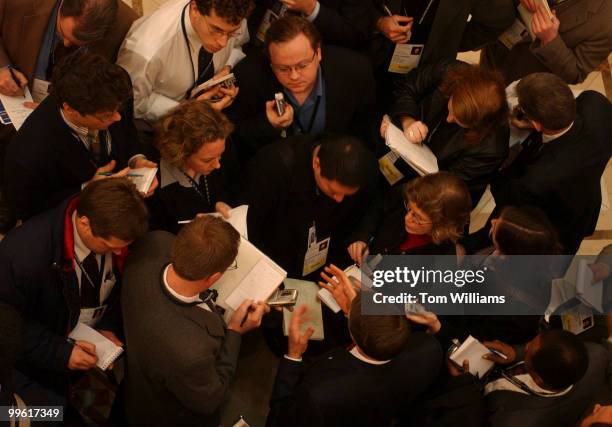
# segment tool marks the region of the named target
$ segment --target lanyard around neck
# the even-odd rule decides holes
[[[195,72],[195,67],[191,51],[191,44],[188,37],[185,22],[186,9],[190,6],[191,2],[190,2],[182,8],[181,17],[181,26],[184,39],[188,50],[191,67],[193,83],[186,93],[189,94],[196,85],[197,81],[201,79],[206,73],[212,64],[213,62],[213,56],[203,71],[199,74],[197,78]]]

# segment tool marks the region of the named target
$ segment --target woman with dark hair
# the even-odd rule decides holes
[[[414,179],[403,186],[392,189],[387,196],[384,218],[372,244],[372,253],[376,253],[396,255],[405,254],[456,254],[456,243],[462,235],[464,228],[469,221],[471,205],[471,198],[466,184],[458,177],[448,172],[439,172]]]
[[[507,156],[509,131],[507,124],[508,109],[503,79],[499,73],[483,69],[477,66],[453,60],[418,68],[408,73],[396,92],[396,100],[389,111],[391,119],[404,133],[408,141],[417,144],[426,144],[437,157],[439,169],[449,171],[462,178],[468,185],[473,202],[477,203],[492,176]],[[414,172],[406,164],[396,165],[404,175],[414,176]],[[388,122],[383,120],[380,131],[383,136]]]

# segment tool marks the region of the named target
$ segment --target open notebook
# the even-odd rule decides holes
[[[483,355],[491,353],[482,343],[470,335],[459,347],[459,348],[450,355],[450,359],[456,364],[461,367],[466,359],[469,361],[469,372],[478,378],[482,378],[494,367],[494,362],[482,358]]]
[[[128,174],[128,178],[135,184],[138,191],[145,194],[148,193],[150,187],[156,175],[158,168],[139,168],[137,169],[130,169]]]
[[[237,268],[233,270],[227,270],[219,280],[211,287],[218,291],[217,304],[226,309],[236,310],[245,299],[251,299],[255,301],[266,301],[288,275],[284,270],[246,239],[242,236],[236,261]]]
[[[388,116],[384,116],[389,121],[389,125],[386,131],[385,136],[386,145],[390,147],[395,152],[418,173],[422,176],[428,174],[435,173],[439,171],[437,159],[431,150],[426,145],[416,144],[408,141],[401,129],[392,124]]]
[[[94,329],[82,323],[78,323],[69,335],[70,339],[89,342],[95,345],[96,353],[98,360],[96,364],[100,369],[105,370],[122,354],[123,348],[118,346]]]
[[[298,295],[295,307],[306,305],[307,309],[304,322],[301,327],[302,334],[309,326],[313,328],[314,332],[310,339],[313,340],[324,340],[324,331],[321,302],[317,296],[319,286],[313,282],[288,278],[284,280],[285,285],[285,289],[298,289]],[[286,307],[283,310],[283,334],[288,337],[289,327],[294,311],[289,311]]]

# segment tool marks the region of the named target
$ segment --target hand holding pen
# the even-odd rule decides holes
[[[411,34],[410,32],[414,18],[400,15],[394,15],[386,5],[382,5],[387,16],[380,17],[376,23],[376,28],[382,33],[391,41],[395,43],[405,43],[409,41]]]
[[[7,96],[20,96],[25,97],[25,88],[28,82],[28,81],[24,74],[14,68],[10,65],[0,69],[0,93]]]

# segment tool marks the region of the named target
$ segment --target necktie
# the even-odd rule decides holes
[[[205,303],[211,311],[211,312],[216,313],[218,312],[215,302],[218,296],[218,291],[214,289],[209,289],[199,294],[199,296],[203,303]]]
[[[214,74],[214,68],[212,60],[213,58],[213,54],[209,53],[202,46],[199,51],[198,60],[198,78],[196,79],[195,86],[196,86],[212,78]]]
[[[98,307],[100,304],[101,270],[96,259],[96,255],[91,251],[90,254],[82,261],[81,284],[81,307]]]
[[[102,153],[102,149],[99,136],[99,132],[95,131],[96,132],[89,132],[86,137],[89,146],[89,150],[90,150],[93,156],[95,162],[99,165],[101,164]]]

